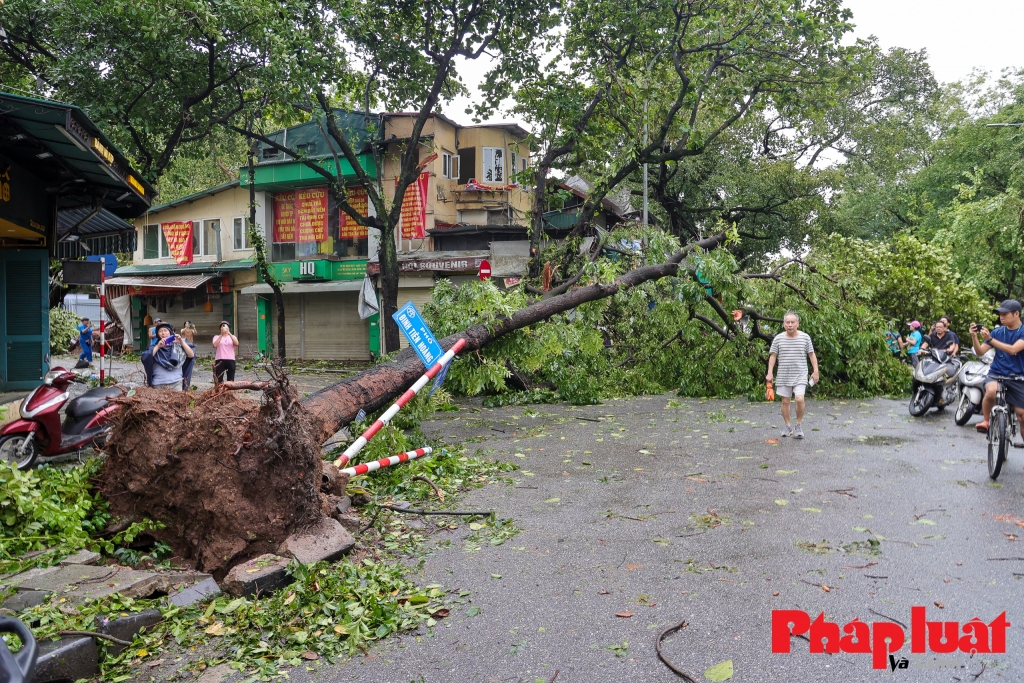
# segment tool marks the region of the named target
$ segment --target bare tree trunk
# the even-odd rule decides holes
[[[278,323],[278,343],[277,356],[282,359],[286,357],[285,321],[285,313],[283,295],[280,285],[269,269],[268,260],[264,238],[254,229],[257,224],[256,212],[254,160],[256,155],[257,139],[251,139],[248,154],[249,217],[249,230],[256,255],[257,266],[265,282],[269,284],[273,292],[276,304]]]
[[[683,258],[692,251],[711,249],[721,244],[726,237],[723,233],[689,244],[664,263],[644,267],[628,272],[610,283],[600,283],[582,287],[561,295],[541,300],[491,325],[476,325],[440,340],[442,347],[448,349],[460,338],[467,339],[466,352],[478,350],[501,336],[530,325],[536,324],[558,313],[575,308],[584,303],[612,296],[618,292],[649,281],[676,275]],[[399,395],[424,372],[423,366],[412,349],[406,349],[397,355],[394,361],[375,366],[344,381],[316,392],[302,400],[304,407],[324,422],[323,440],[352,420],[360,409],[372,412],[384,406]]]

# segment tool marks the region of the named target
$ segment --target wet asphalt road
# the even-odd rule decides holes
[[[700,682],[707,667],[732,659],[735,681],[972,681],[985,662],[984,680],[1024,681],[1024,584],[1014,572],[1024,573],[1024,451],[1013,449],[997,485],[990,484],[985,466],[985,440],[970,428],[957,428],[947,411],[912,420],[903,401],[810,402],[803,442],[780,438],[778,405],[752,404],[744,400],[690,400],[664,396],[612,401],[596,407],[536,406],[487,410],[474,403],[423,427],[458,442],[476,438],[469,450],[520,464],[513,486],[491,485],[465,496],[463,509],[493,508],[501,518],[513,518],[524,531],[502,545],[466,552],[464,528],[447,536],[452,545],[435,551],[415,578],[469,593],[437,627],[383,642],[367,656],[311,673],[292,671],[292,680],[389,682],[507,682],[562,683],[681,680],[655,658],[655,640],[660,630],[685,619],[690,625],[664,643],[665,656]],[[870,654],[808,654],[807,642],[794,639],[792,655],[770,653],[770,622],[772,609],[800,609],[838,622],[883,620],[871,610],[909,624],[910,607],[927,605],[929,619],[990,621],[1005,609],[1011,622],[1005,655],[946,655],[945,663],[967,668],[872,670]]]

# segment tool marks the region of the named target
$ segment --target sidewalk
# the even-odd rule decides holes
[[[292,383],[302,395],[312,393],[337,382],[368,367],[368,363],[364,364],[339,361],[287,361]],[[138,356],[130,356],[131,360],[115,357],[106,359],[107,377],[116,379],[119,384],[130,387],[145,385],[145,372]],[[264,363],[256,363],[250,359],[241,359],[237,361],[236,381],[251,380],[263,380],[268,378]],[[192,385],[202,390],[213,386],[212,358],[198,358],[192,376]],[[54,356],[50,367],[61,366],[72,369],[77,361],[77,356]],[[100,358],[95,355],[93,366],[95,376],[99,373]]]

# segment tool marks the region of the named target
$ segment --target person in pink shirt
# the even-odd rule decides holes
[[[236,351],[239,345],[239,339],[230,332],[230,324],[225,321],[221,321],[219,334],[213,338],[212,343],[215,349],[214,376],[215,385],[225,381],[234,381],[236,368]]]

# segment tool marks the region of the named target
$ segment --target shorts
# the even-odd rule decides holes
[[[778,396],[784,398],[788,398],[792,396],[801,397],[805,396],[806,384],[802,383],[797,385],[785,386],[779,386],[775,387],[775,391]]]
[[[1024,409],[1024,381],[1018,380],[1002,380],[1004,387],[1004,395],[1007,404],[1016,408]],[[985,388],[989,384],[996,381],[995,379],[988,379],[985,383]]]

